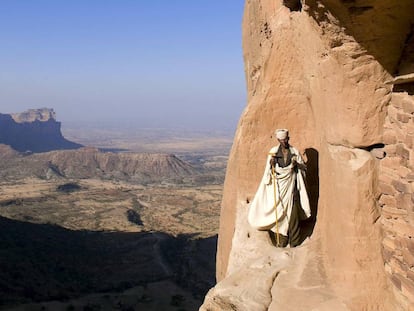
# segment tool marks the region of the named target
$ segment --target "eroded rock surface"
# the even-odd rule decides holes
[[[219,285],[206,297],[205,310],[245,310],[234,303],[231,292],[235,285],[228,281],[244,275],[238,284],[249,284],[250,299],[265,301],[253,292],[268,292],[259,285],[255,288],[256,277],[250,274],[251,263],[267,258],[273,258],[271,275],[275,275],[271,288],[271,302],[262,310],[411,310],[414,306],[414,268],[413,264],[414,216],[412,205],[412,176],[413,162],[412,123],[414,119],[412,105],[412,86],[406,84],[398,89],[390,83],[395,75],[411,73],[413,66],[412,55],[413,44],[414,2],[406,0],[397,2],[360,0],[345,1],[302,1],[302,8],[296,11],[286,4],[291,1],[246,0],[243,24],[243,45],[248,95],[248,104],[239,123],[228,165],[222,206],[217,263]],[[266,234],[252,231],[246,220],[248,205],[254,195],[261,177],[267,152],[276,142],[272,132],[277,128],[289,128],[291,135],[291,143],[303,153],[308,162],[308,187],[316,223],[313,234],[300,248],[288,250],[291,254],[287,260],[276,257],[279,250],[266,247]],[[224,307],[220,309],[213,304],[218,301]],[[282,268],[278,263],[284,260],[288,262]]]

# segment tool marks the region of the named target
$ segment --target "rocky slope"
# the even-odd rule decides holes
[[[393,85],[393,75],[412,73],[414,2],[406,0],[397,2],[361,0],[284,1],[246,0],[243,24],[243,44],[248,96],[248,104],[241,118],[228,164],[221,215],[217,264],[219,284],[209,293],[201,310],[411,310],[414,306],[414,212],[412,206],[413,182],[413,87],[409,79],[399,87]],[[268,247],[265,233],[251,229],[246,220],[246,213],[261,177],[267,152],[276,142],[272,135],[275,128],[290,128],[291,143],[303,153],[308,162],[308,188],[313,210],[313,221],[317,223],[313,234],[300,248],[283,250]],[[310,222],[308,234],[313,231]]]
[[[81,145],[67,140],[63,137],[60,129],[61,125],[56,119],[55,112],[51,109],[43,108],[41,109],[32,109],[22,113],[10,114],[0,114],[0,143],[9,145],[19,151],[44,152],[52,150],[67,149],[75,149],[81,147]]]

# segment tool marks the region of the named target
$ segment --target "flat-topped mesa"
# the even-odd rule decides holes
[[[96,148],[90,147],[86,147],[75,150],[60,150],[27,155],[14,150],[9,146],[0,144],[0,179],[11,179],[15,180],[32,176],[44,179],[59,178],[72,178],[79,179],[92,178],[129,181],[139,183],[182,183],[187,181],[191,182],[199,176],[200,172],[189,163],[171,154],[149,153],[133,153],[127,152],[123,153],[103,152]]]
[[[157,181],[165,179],[172,179],[189,177],[197,175],[197,171],[189,164],[181,160],[174,155],[168,154],[134,153],[123,153],[101,152],[95,148],[87,147],[76,150],[64,151],[56,151],[39,155],[35,158],[51,164],[60,171],[62,175],[71,178],[117,178],[123,180],[143,181],[148,182]]]
[[[44,122],[48,121],[51,119],[55,121],[56,121],[56,114],[53,109],[49,108],[40,108],[38,109],[30,109],[21,113],[14,113],[10,114],[13,120],[17,123],[33,122],[37,121]]]
[[[4,114],[0,114],[0,143],[9,145],[16,150],[23,152],[27,151],[36,152],[43,152],[62,149],[75,149],[81,147],[82,145],[66,140],[61,133],[61,123],[56,121],[56,116],[53,109],[43,108],[39,109],[32,109],[22,113]]]

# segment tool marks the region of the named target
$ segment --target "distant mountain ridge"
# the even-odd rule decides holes
[[[72,142],[64,138],[61,132],[61,123],[56,120],[56,115],[53,109],[45,108],[39,109],[31,109],[21,113],[7,114],[0,114],[0,143],[9,145],[14,149],[21,152],[29,151],[34,152],[45,152],[54,150],[69,149],[76,149],[83,146],[77,143]]]
[[[31,109],[21,113],[9,114],[0,114],[0,177],[7,179],[16,179],[28,177],[33,177],[49,179],[54,178],[72,178],[79,179],[88,178],[111,179],[145,183],[168,181],[181,182],[190,178],[199,178],[199,172],[195,167],[172,154],[160,153],[127,153],[104,152],[97,148],[84,146],[70,141],[64,138],[60,129],[61,123],[56,121],[54,109],[42,108],[40,109]]]
[[[75,150],[60,150],[28,155],[14,150],[9,146],[0,144],[0,178],[5,179],[18,179],[28,177],[35,177],[44,179],[65,178],[83,179],[84,178],[96,178],[122,180],[142,183],[146,183],[168,181],[181,181],[184,179],[198,178],[200,174],[193,166],[171,154],[151,153],[122,153],[102,152],[95,148],[90,147],[86,147]]]
[[[36,159],[41,160],[46,163],[60,175],[71,178],[100,178],[109,179],[114,178],[122,180],[141,181],[160,181],[164,179],[173,179],[198,175],[197,171],[189,164],[181,160],[174,155],[170,154],[148,153],[122,153],[102,152],[95,148],[87,147],[78,150],[56,151],[46,153],[39,155],[34,155]]]

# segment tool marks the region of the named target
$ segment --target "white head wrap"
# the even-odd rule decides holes
[[[285,139],[287,138],[289,134],[288,129],[278,129],[275,131],[276,137],[276,138],[280,140]]]

